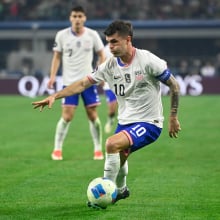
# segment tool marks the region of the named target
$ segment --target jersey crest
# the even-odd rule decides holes
[[[131,83],[131,75],[128,73],[125,74],[125,79],[126,83]]]
[[[134,72],[135,76],[135,78],[137,81],[141,81],[144,77],[143,72],[142,74],[141,70],[138,70]]]

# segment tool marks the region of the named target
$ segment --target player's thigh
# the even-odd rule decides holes
[[[66,97],[62,99],[62,117],[63,117],[65,121],[71,121],[74,116],[75,110],[78,105],[79,101],[79,95],[77,94],[75,95]]]
[[[98,117],[98,115],[96,107],[99,105],[100,105],[100,101],[99,96],[97,92],[97,87],[95,86],[91,86],[93,87],[90,87],[84,91],[83,91],[81,95],[84,103],[87,115],[90,120],[93,121]]]
[[[117,133],[109,137],[106,141],[106,149],[107,153],[117,153],[126,149],[130,147],[130,142],[127,135],[123,131],[118,133]]]

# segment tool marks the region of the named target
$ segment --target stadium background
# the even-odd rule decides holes
[[[81,5],[86,8],[88,20],[86,25],[97,30],[106,42],[102,33],[105,27],[114,19],[123,19],[130,20],[134,26],[134,45],[137,47],[147,49],[168,61],[169,66],[173,73],[177,76],[181,86],[181,94],[197,95],[206,94],[216,94],[220,93],[219,83],[220,71],[220,2],[216,0],[169,0],[163,0],[111,1],[91,0],[63,1],[59,0],[53,1],[22,0],[18,1],[8,0],[2,0],[0,6],[0,94],[19,94],[30,96],[40,95],[51,92],[47,90],[44,82],[49,73],[50,63],[52,56],[52,47],[55,35],[58,30],[69,26],[68,17],[72,3]]]
[[[163,131],[159,140],[147,148],[129,158],[129,166],[128,185],[131,192],[131,197],[101,212],[88,209],[86,205],[86,189],[90,180],[103,174],[104,161],[93,161],[91,157],[93,149],[88,125],[82,101],[77,112],[68,137],[65,142],[64,161],[57,163],[51,160],[50,155],[53,146],[55,123],[60,116],[60,101],[55,102],[53,110],[46,109],[41,113],[31,107],[31,103],[40,97],[31,98],[23,96],[33,96],[40,95],[46,92],[46,78],[50,64],[52,46],[55,32],[62,27],[69,25],[67,15],[72,1],[62,0],[16,0],[0,0],[0,88],[1,114],[0,132],[1,130],[0,161],[1,178],[0,185],[0,219],[9,220],[42,220],[94,220],[103,219],[112,220],[215,220],[220,219],[219,172],[220,139],[219,134],[220,126],[219,77],[219,36],[220,0],[128,0],[124,1],[120,0],[87,0],[73,1],[84,5],[88,12],[88,26],[94,27],[101,33],[106,24],[116,18],[121,18],[131,20],[135,27],[135,45],[152,51],[166,59],[181,85],[181,94],[190,94],[181,97],[180,102],[179,116],[182,130],[177,140],[168,137],[168,126],[170,103],[170,96],[163,96],[165,122]],[[201,74],[201,68],[206,60],[211,62],[212,66],[208,70],[215,70],[214,76],[204,78]],[[103,124],[106,118],[107,106],[102,95],[102,104],[98,109],[100,118]],[[109,136],[103,133],[103,141]],[[167,91],[163,88],[165,95]]]

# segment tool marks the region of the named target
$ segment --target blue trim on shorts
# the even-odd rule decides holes
[[[156,125],[144,122],[139,122],[130,124],[124,125],[122,125],[118,124],[115,133],[119,133],[119,132],[124,130],[129,135],[132,140],[133,144],[130,147],[130,153],[131,153],[140,149],[152,143],[157,140],[161,133],[162,129],[162,128],[156,126]]]
[[[85,107],[86,106],[95,106],[100,104],[100,99],[98,94],[97,87],[96,85],[92,85],[92,86],[83,91],[82,93],[78,94],[77,94],[63,98],[63,105],[67,105],[78,106],[79,104],[79,97],[81,96]],[[64,89],[67,86],[63,86]]]

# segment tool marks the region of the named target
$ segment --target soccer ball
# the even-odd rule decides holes
[[[87,190],[87,196],[90,203],[100,206],[102,208],[106,208],[106,207],[114,202],[116,198],[117,194],[117,188],[114,182],[107,178],[101,177],[100,177],[93,179],[89,184]]]

